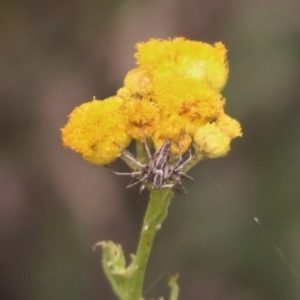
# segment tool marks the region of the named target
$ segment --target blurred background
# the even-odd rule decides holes
[[[280,247],[293,268],[300,272],[300,91],[300,2],[296,0],[277,1],[263,0],[226,0],[107,1],[101,0],[0,1],[0,272],[0,300],[90,299],[116,300],[100,266],[101,250],[92,251],[93,244],[101,240],[111,240],[122,245],[128,256],[135,251],[143,216],[147,202],[147,193],[139,194],[138,188],[126,189],[128,178],[117,177],[108,169],[90,164],[70,150],[64,149],[61,143],[60,131],[74,107],[91,100],[93,96],[102,99],[115,94],[128,70],[134,67],[135,43],[154,38],[182,37],[211,43],[222,41],[229,50],[230,77],[223,94],[227,99],[226,113],[242,122],[244,137],[234,141],[229,155],[225,158],[202,162],[191,171],[195,183],[187,182],[188,196],[178,194],[173,201],[168,217],[155,241],[145,284],[145,299],[155,299],[168,294],[167,282],[171,274],[180,272],[181,299],[221,300],[265,300],[300,299],[300,279],[279,256],[274,243]],[[271,243],[254,221],[253,216],[257,217],[271,237]],[[113,168],[120,171],[127,170],[123,163],[114,163]]]

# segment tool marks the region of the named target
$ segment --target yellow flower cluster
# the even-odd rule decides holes
[[[220,92],[226,83],[228,75],[228,66],[226,56],[227,50],[221,42],[211,45],[205,43],[187,40],[183,38],[177,38],[173,40],[158,40],[152,39],[145,43],[138,44],[135,56],[137,60],[137,67],[129,71],[124,80],[124,86],[117,91],[117,95],[101,101],[95,99],[78,107],[71,113],[69,121],[62,131],[63,144],[78,152],[86,159],[97,164],[108,164],[120,156],[122,149],[128,146],[132,138],[141,141],[146,137],[152,139],[156,148],[160,147],[167,138],[172,140],[172,154],[186,151],[193,143],[197,152],[208,158],[215,158],[225,155],[230,149],[230,143],[232,139],[241,135],[241,128],[239,123],[225,114],[224,109],[225,100]]]
[[[99,101],[95,99],[78,107],[71,113],[69,121],[66,126],[62,129],[62,136],[64,145],[79,153],[87,160],[96,164],[106,164],[111,162],[117,158],[121,153],[121,149],[126,147],[130,144],[131,139],[126,130],[125,124],[126,118],[122,110],[123,100],[117,96],[108,98],[104,101]]]

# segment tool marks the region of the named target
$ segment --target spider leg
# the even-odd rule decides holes
[[[130,188],[140,183],[141,182],[145,181],[147,179],[148,175],[149,174],[145,174],[144,176],[137,181],[131,184],[127,185],[127,188]]]
[[[152,158],[152,156],[148,145],[147,140],[144,134],[144,142],[147,155],[149,160],[153,159]]]
[[[174,168],[175,169],[179,166],[182,161],[182,153],[181,149],[180,140],[182,133],[183,132],[181,132],[178,138],[178,142],[179,156],[178,160],[175,165]]]
[[[189,150],[189,156],[186,160],[186,162],[185,160],[182,164],[178,163],[180,164],[177,163],[174,169],[175,171],[175,172],[180,170],[193,158],[191,148]]]
[[[140,167],[144,167],[145,165],[136,160],[133,156],[126,151],[122,149],[121,150],[123,155],[132,162]]]
[[[187,191],[183,185],[181,181],[181,178],[180,177],[176,177],[175,179],[174,177],[174,186],[177,185],[181,188],[179,189],[175,189],[181,193],[188,194]]]
[[[116,146],[119,147],[119,148],[124,156],[132,162],[140,167],[144,167],[145,165],[136,160],[129,152],[123,149],[118,145],[115,143]]]
[[[172,188],[177,192],[181,194],[183,194],[187,195],[187,191],[185,191],[176,187]]]
[[[129,176],[135,178],[139,177],[143,174],[142,171],[128,172],[117,172],[113,170],[112,171],[113,173],[117,175],[125,176]],[[145,174],[144,176],[135,182],[128,185],[127,184],[127,188],[130,188],[140,183],[141,182],[146,180],[148,176],[148,174]]]
[[[175,189],[181,193],[188,194],[187,191],[181,182],[182,181],[177,182],[177,183],[180,187],[180,189]]]
[[[113,170],[112,171],[113,173],[117,175],[126,176],[136,177],[142,175],[142,172],[141,171],[131,172],[117,172]]]
[[[193,181],[194,180],[193,177],[190,176],[183,172],[179,171],[178,170],[178,174],[179,176]]]
[[[183,160],[181,148],[179,139],[178,141],[179,157],[175,165],[174,164],[173,172],[178,172],[176,171],[180,170],[192,159],[192,155],[191,148],[189,150],[189,156],[187,160],[181,164],[181,163]]]

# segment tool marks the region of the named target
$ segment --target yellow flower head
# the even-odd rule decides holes
[[[136,55],[137,61],[140,66],[145,67],[152,70],[160,76],[173,76],[173,74],[177,74],[182,77],[194,78],[200,81],[204,81],[213,89],[221,90],[226,83],[228,75],[228,65],[226,55],[227,51],[225,47],[222,43],[215,43],[214,46],[209,44],[195,41],[190,41],[183,38],[177,38],[173,40],[160,40],[152,39],[145,43],[137,44],[137,51]]]
[[[242,136],[241,129],[239,122],[231,118],[225,114],[223,114],[213,123],[208,123],[198,128],[195,133],[194,138],[195,144],[199,152],[204,156],[208,158],[215,158],[223,156],[227,154],[230,149],[230,144],[231,140],[239,136]]]
[[[216,158],[221,157],[227,154],[230,149],[230,143],[231,139],[223,132],[217,126],[215,123],[208,123],[200,127],[199,127],[195,134],[194,138],[195,144],[199,153],[205,157],[210,158]]]
[[[145,68],[135,68],[127,73],[127,74],[124,81],[124,86],[130,93],[132,95],[136,97],[143,97],[152,93],[152,77],[150,72]]]
[[[62,130],[62,134],[63,144],[68,147],[79,153],[87,160],[93,163],[102,165],[107,164],[115,160],[121,153],[121,149],[127,147],[130,142],[130,138],[126,130],[126,121],[125,116],[122,110],[123,100],[116,96],[102,101],[95,100],[83,104],[75,109],[70,115],[69,121]]]

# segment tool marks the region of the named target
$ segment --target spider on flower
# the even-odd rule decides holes
[[[113,171],[116,175],[127,176],[137,179],[135,182],[128,185],[127,188],[130,188],[140,183],[142,184],[140,190],[142,191],[148,183],[152,189],[173,188],[176,190],[176,186],[180,186],[180,190],[177,189],[180,192],[187,194],[187,192],[182,183],[182,178],[193,180],[193,178],[182,171],[185,165],[190,162],[193,156],[190,148],[189,153],[189,157],[184,161],[180,152],[177,162],[173,164],[170,162],[171,140],[167,139],[162,145],[152,156],[148,145],[145,138],[144,144],[148,158],[148,163],[142,163],[140,162],[128,152],[124,150],[122,150],[123,155],[132,162],[137,167],[137,171],[127,172],[119,172]]]

